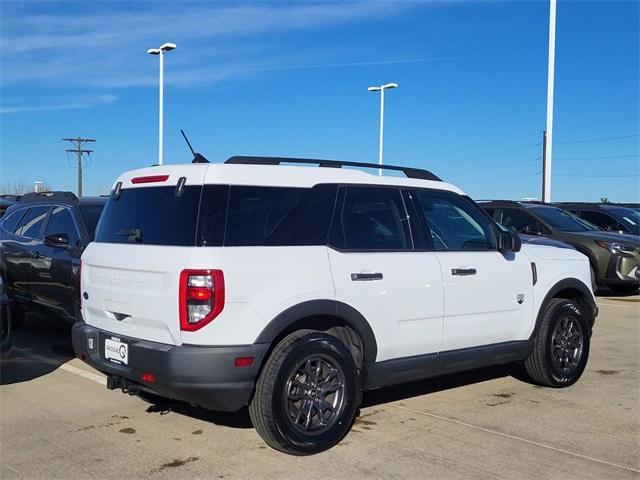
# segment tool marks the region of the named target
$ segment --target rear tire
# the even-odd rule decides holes
[[[554,298],[548,304],[534,340],[533,352],[524,362],[525,369],[531,380],[540,385],[557,388],[567,387],[575,383],[581,376],[586,366],[589,354],[590,346],[591,327],[577,304],[571,300],[559,298]]]
[[[360,381],[355,363],[349,349],[336,337],[319,331],[303,330],[290,334],[279,343],[269,357],[258,379],[254,396],[249,407],[249,412],[252,422],[258,433],[269,446],[285,453],[296,455],[310,455],[329,449],[344,437],[352,425],[360,397]]]

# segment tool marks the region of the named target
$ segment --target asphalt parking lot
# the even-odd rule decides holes
[[[1,364],[0,411],[0,476],[4,478],[82,479],[89,478],[202,478],[225,479],[254,478],[385,478],[516,478],[611,479],[640,478],[640,296],[599,296],[600,313],[592,341],[591,359],[581,381],[568,389],[554,390],[537,387],[514,378],[507,367],[493,368],[368,393],[351,432],[335,449],[310,457],[291,457],[267,448],[253,429],[246,411],[226,415],[172,402],[154,405],[119,392],[105,390],[104,377],[73,357],[67,327],[51,323],[47,318],[32,316],[15,335],[13,355]]]

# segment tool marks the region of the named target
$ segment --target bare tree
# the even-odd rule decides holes
[[[22,195],[34,191],[33,186],[28,183],[28,182],[21,178],[5,182],[0,186],[0,194],[5,195]],[[39,187],[39,191],[51,191],[51,187],[47,182],[43,182]]]

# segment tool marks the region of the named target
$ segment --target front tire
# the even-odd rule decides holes
[[[353,423],[360,396],[360,382],[357,369],[350,351],[339,339],[326,333],[310,330],[303,330],[292,333],[282,340],[271,353],[259,377],[249,411],[252,422],[258,433],[268,445],[277,450],[294,455],[307,455],[322,452],[337,444],[346,434]]]
[[[525,360],[524,365],[529,377],[536,383],[540,385],[557,388],[567,387],[575,383],[581,376],[586,366],[589,354],[590,346],[591,327],[576,302],[567,299],[555,298],[548,303],[534,340],[534,346],[531,355]]]

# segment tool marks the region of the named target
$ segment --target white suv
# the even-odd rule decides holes
[[[495,364],[522,362],[533,382],[552,387],[566,387],[577,381],[586,366],[596,307],[591,289],[589,260],[577,251],[539,245],[521,245],[518,236],[500,227],[464,193],[425,170],[386,166],[397,175],[377,176],[344,166],[374,167],[378,165],[318,160],[234,157],[223,164],[197,164],[156,166],[126,173],[117,180],[97,228],[96,238],[82,254],[82,319],[72,328],[75,354],[108,376],[108,386],[132,393],[153,393],[216,410],[235,411],[247,405],[256,430],[272,448],[298,455],[320,452],[336,444],[349,431],[364,390]]]

